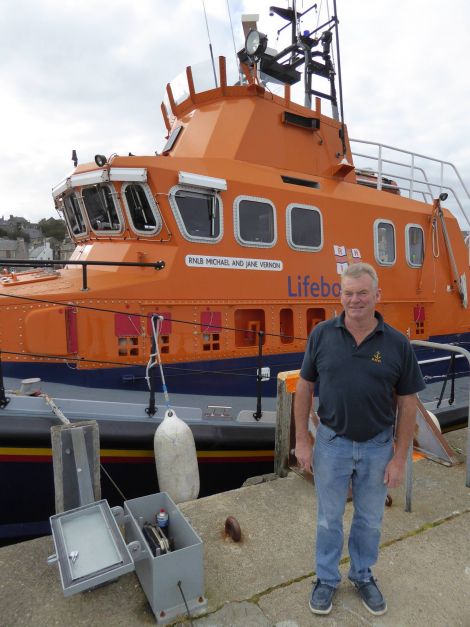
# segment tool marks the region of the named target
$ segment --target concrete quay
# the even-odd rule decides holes
[[[379,625],[387,626],[470,627],[470,488],[465,487],[465,463],[449,468],[425,459],[413,464],[413,497],[411,514],[404,511],[404,489],[392,490],[393,504],[385,513],[380,557],[374,573],[387,600],[389,612],[381,617],[373,617],[365,608],[347,579],[348,556],[345,548],[342,563],[343,581],[337,592],[331,614],[318,617],[309,612],[308,603],[313,577],[313,555],[316,506],[312,484],[292,472],[287,478],[257,484],[184,504],[180,507],[204,542],[205,592],[209,606],[203,616],[191,619],[195,627],[304,627],[315,624],[348,626]],[[66,599],[63,595],[57,567],[46,565],[46,558],[54,552],[52,538],[46,537],[0,549],[0,626],[7,627],[96,626],[106,624],[129,627],[155,624],[155,619],[135,574],[131,573],[110,584]],[[225,518],[230,515],[237,517],[242,530],[242,541],[236,544],[224,535]],[[467,429],[445,434],[449,444],[465,459]],[[347,503],[345,519],[345,547],[353,505]],[[189,626],[190,620],[184,618],[175,624]]]

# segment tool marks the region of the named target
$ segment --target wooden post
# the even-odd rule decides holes
[[[289,467],[291,464],[291,452],[295,438],[295,430],[293,418],[294,398],[295,387],[298,377],[299,371],[282,372],[278,374],[277,383],[277,412],[275,442],[275,449],[274,470],[277,475],[284,478],[288,473]]]

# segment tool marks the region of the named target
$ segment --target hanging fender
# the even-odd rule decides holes
[[[154,438],[154,450],[159,487],[160,491],[167,492],[174,502],[178,503],[196,499],[199,493],[200,483],[196,449],[193,435],[189,426],[182,420],[178,418],[174,410],[168,409],[162,422],[156,430]]]

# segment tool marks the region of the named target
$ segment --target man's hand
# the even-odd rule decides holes
[[[397,420],[397,431],[395,449],[395,453],[385,470],[384,479],[384,483],[390,488],[399,487],[403,482],[405,473],[406,461],[409,447],[412,441],[414,433],[416,421],[415,419],[416,415],[417,397],[416,393],[408,395],[397,395],[397,402],[398,411]]]
[[[308,473],[312,473],[312,455],[313,439],[308,430],[308,422],[313,400],[314,383],[304,379],[300,376],[297,382],[294,407],[296,442],[295,453],[300,469],[307,471]]]
[[[405,471],[406,460],[402,460],[394,456],[388,464],[385,470],[384,479],[384,483],[390,488],[394,488],[398,487],[402,484],[404,479]]]
[[[313,442],[312,438],[310,433],[308,439],[296,440],[295,456],[297,459],[300,468],[311,474],[313,473],[312,466],[312,448]]]

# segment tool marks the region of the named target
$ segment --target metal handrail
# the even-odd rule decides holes
[[[413,345],[421,346],[434,349],[448,351],[458,353],[465,356],[470,365],[470,352],[465,349],[458,346],[448,344],[444,344],[421,340],[410,340]],[[466,487],[470,487],[470,387],[469,385],[468,420],[467,442],[466,461]]]
[[[386,149],[393,150],[400,153],[409,155],[413,158],[420,158],[432,161],[442,166],[449,166],[453,170],[466,193],[470,199],[470,194],[465,185],[459,173],[454,164],[450,162],[445,161],[432,157],[418,153],[414,153],[414,152],[388,145],[370,141],[350,138],[350,141],[364,144],[376,146],[380,149],[384,148]]]
[[[165,263],[162,259],[156,262],[124,262],[102,261],[65,260],[43,260],[21,259],[0,259],[0,265],[4,265],[10,267],[31,267],[31,268],[60,266],[69,265],[77,265],[82,266],[82,286],[81,291],[89,291],[87,279],[87,270],[88,266],[96,266],[141,267],[150,267],[156,270],[161,270],[165,267]]]
[[[414,189],[414,184],[427,187],[429,192],[433,186],[439,190],[437,196],[444,189],[450,190],[467,224],[470,226],[470,221],[468,213],[468,209],[465,209],[459,197],[457,192],[452,186],[444,182],[445,169],[455,176],[463,194],[465,200],[465,204],[470,207],[470,193],[455,165],[450,162],[388,145],[370,141],[350,138],[350,142],[374,147],[378,150],[376,155],[370,154],[365,154],[354,151],[352,151],[353,156],[372,160],[376,162],[377,188],[382,189],[382,176],[400,178],[411,181],[410,190],[410,199],[415,191],[422,194],[424,190]],[[440,170],[439,180],[434,182],[430,180],[422,168],[415,164],[415,159],[421,159],[433,164],[439,166]],[[408,179],[395,172],[384,172],[383,167],[384,163],[407,168],[410,172],[410,176]],[[403,162],[390,160],[383,157],[383,150],[393,151],[407,158]],[[424,180],[416,176],[416,172],[423,174]]]
[[[423,196],[423,203],[432,204],[435,196],[431,187],[438,187],[440,192],[446,190],[452,194],[460,210],[468,225],[470,226],[470,221],[460,200],[455,190],[450,185],[446,185],[442,182],[437,183],[428,180],[427,174],[423,168],[412,165],[412,173],[416,171],[422,174],[423,179],[419,179],[415,177],[409,177],[399,173],[389,170],[380,172],[372,168],[368,169],[372,175],[377,176],[377,189],[387,189],[392,191],[397,189],[407,192],[409,198],[413,198],[414,193]],[[409,182],[409,187],[402,185],[390,185],[383,182],[384,177]],[[395,161],[382,158],[380,162],[406,168],[410,168],[409,164],[405,164]],[[354,156],[372,160],[376,160],[375,156],[355,152]],[[367,181],[358,178],[358,182],[367,185]],[[421,186],[429,190],[415,188],[414,185]]]
[[[412,164],[412,174],[416,171],[422,175],[423,179],[416,179],[414,176],[408,177],[392,172],[379,171],[373,169],[371,170],[373,174],[377,175],[378,179],[378,184],[384,187],[382,180],[384,176],[388,178],[391,177],[409,181],[413,184],[414,183],[420,184],[428,187],[428,192],[431,197],[433,196],[431,187],[433,184],[429,182],[425,169]],[[380,162],[381,164],[385,163],[409,169],[410,165],[388,159],[381,157]],[[372,160],[379,160],[375,156],[363,153],[353,152],[354,156]],[[414,192],[413,185],[410,185],[409,192],[409,197],[411,198]],[[407,189],[400,186],[397,186],[401,189]],[[352,140],[356,142],[360,140]]]

